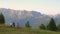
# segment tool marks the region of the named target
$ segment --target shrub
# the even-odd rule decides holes
[[[38,27],[41,29],[44,29],[45,31],[46,28],[44,24],[42,24]]]

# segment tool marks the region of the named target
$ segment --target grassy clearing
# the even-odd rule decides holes
[[[50,31],[45,30],[35,29],[24,28],[20,28],[8,27],[3,24],[0,24],[0,34],[60,34],[60,32],[56,32]]]

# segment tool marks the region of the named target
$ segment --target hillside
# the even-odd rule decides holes
[[[47,30],[35,29],[23,28],[17,28],[5,26],[4,24],[0,24],[0,34],[60,34],[60,32],[48,31]]]

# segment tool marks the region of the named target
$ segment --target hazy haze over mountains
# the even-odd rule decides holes
[[[43,24],[47,25],[49,23],[51,16],[43,14],[39,13],[41,12],[33,11],[21,10],[16,10],[10,9],[0,8],[0,14],[2,12],[5,18],[5,22],[7,22],[4,24],[9,25],[9,23],[13,22],[18,23],[19,23],[20,27],[24,27],[26,22],[29,21],[31,26],[34,28],[38,28],[39,25],[43,23]],[[59,22],[60,18],[60,14],[57,14],[59,15],[53,16],[53,17],[56,23],[58,24],[60,21]]]

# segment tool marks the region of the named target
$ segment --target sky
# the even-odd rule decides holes
[[[0,0],[0,8],[8,8],[18,10],[29,10],[29,11],[33,10],[43,13],[43,14],[52,15],[60,14],[60,0]]]

